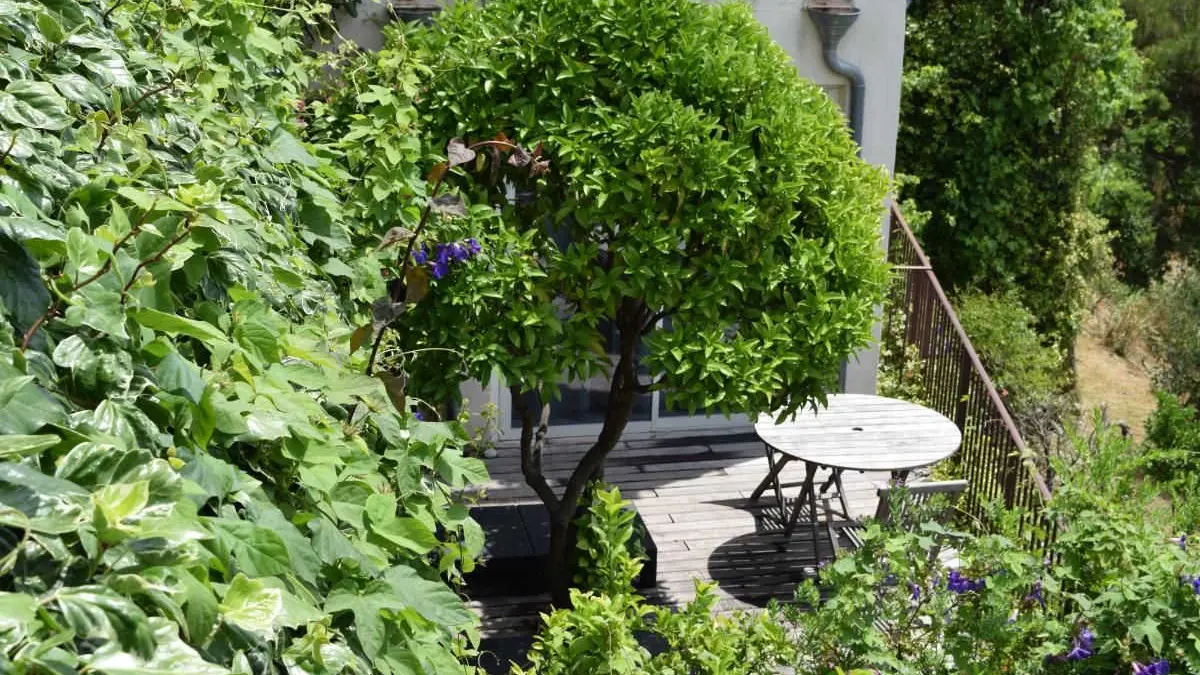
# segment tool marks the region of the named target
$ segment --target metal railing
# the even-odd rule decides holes
[[[999,503],[1009,510],[1019,509],[1026,514],[1021,526],[1031,545],[1040,549],[1050,542],[1052,529],[1040,515],[1052,494],[1032,452],[1028,450],[1017,427],[959,321],[926,256],[897,206],[892,206],[888,259],[897,275],[890,289],[882,336],[882,366],[893,378],[910,383],[921,403],[935,409],[954,421],[963,433],[963,442],[956,459],[961,476],[969,482],[967,498],[961,508],[981,521],[986,518],[988,505]]]

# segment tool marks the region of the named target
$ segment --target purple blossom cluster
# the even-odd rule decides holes
[[[1094,639],[1094,634],[1086,627],[1081,629],[1077,635],[1073,640],[1071,649],[1066,655],[1067,661],[1079,661],[1087,658],[1093,655],[1094,651],[1093,643]]]
[[[963,575],[957,570],[952,570],[949,574],[947,581],[947,589],[955,593],[961,594],[974,591],[980,591],[984,589],[986,585],[986,579],[973,580]]]
[[[1191,585],[1194,592],[1198,595],[1200,595],[1200,576],[1185,575],[1181,577],[1181,582],[1185,585]]]
[[[1030,604],[1037,603],[1044,609],[1046,605],[1044,594],[1043,582],[1039,579],[1034,584],[1030,593],[1025,596],[1024,600]]]
[[[1159,660],[1145,665],[1135,662],[1132,669],[1133,675],[1169,675],[1169,662],[1165,659]]]
[[[436,279],[442,279],[449,271],[451,264],[465,261],[477,254],[483,249],[475,238],[469,238],[461,242],[438,243],[431,249],[424,243],[412,253],[412,261],[418,265],[429,265],[432,276]]]
[[[1090,657],[1094,654],[1094,635],[1088,628],[1083,627],[1073,639],[1070,650],[1066,653],[1055,656],[1046,656],[1046,662],[1057,661],[1080,661]]]

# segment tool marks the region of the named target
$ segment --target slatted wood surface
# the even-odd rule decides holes
[[[777,510],[768,494],[756,505],[748,505],[747,497],[768,470],[763,445],[747,424],[700,435],[680,434],[624,439],[609,457],[605,477],[634,502],[658,548],[658,586],[644,594],[653,601],[676,605],[694,598],[694,579],[719,581],[720,610],[761,607],[770,599],[790,600],[795,588],[816,565],[808,530],[799,529],[786,546],[772,511]],[[483,619],[483,635],[497,637],[532,634],[537,629],[537,613],[545,608],[547,597],[499,597],[472,601],[472,605]],[[498,456],[488,461],[492,479],[481,496],[486,503],[521,503],[538,501],[521,476],[518,450],[514,445],[501,444]],[[589,439],[550,439],[543,459],[552,486],[560,490],[567,475],[586,450]],[[871,515],[877,506],[876,489],[887,482],[889,473],[845,473],[845,486],[852,515]],[[803,479],[803,464],[795,463],[783,471],[785,483]],[[822,541],[822,556],[829,557],[828,540]]]

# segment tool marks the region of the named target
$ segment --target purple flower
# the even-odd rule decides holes
[[[947,580],[947,588],[951,591],[960,594],[975,591],[979,591],[984,589],[986,585],[986,579],[973,580],[964,576],[957,570],[952,570]]]
[[[1070,661],[1077,661],[1085,659],[1093,655],[1093,646],[1094,634],[1086,627],[1081,629],[1073,641],[1071,650],[1066,655],[1066,659]]]
[[[428,249],[426,245],[422,244],[419,249],[414,250],[412,257],[413,262],[417,265],[421,265],[425,264],[428,258]]]
[[[1200,595],[1200,576],[1183,575],[1181,578],[1181,583],[1192,586],[1194,592],[1198,595]]]
[[[466,245],[468,250],[471,255],[477,254],[481,252],[482,248],[481,246],[475,238],[468,238],[466,241]]]
[[[1157,661],[1146,665],[1135,662],[1133,664],[1133,675],[1169,675],[1169,662],[1165,659],[1161,659]]]
[[[911,600],[914,604],[919,602],[921,596],[920,587],[914,582],[910,581],[909,586],[911,593]]]
[[[448,272],[448,268],[449,266],[447,261],[440,260],[436,260],[431,267],[432,276],[436,279],[442,279]]]
[[[449,245],[450,253],[450,257],[455,261],[464,261],[470,257],[470,252],[464,244],[456,242]]]
[[[423,413],[419,411],[415,411],[413,414],[414,418],[419,421],[424,421],[424,417]]]
[[[450,260],[451,251],[449,245],[442,243],[437,243],[435,250],[435,262],[442,263],[448,263]]]
[[[1025,596],[1024,600],[1031,603],[1036,602],[1045,610],[1046,605],[1044,597],[1042,580],[1038,579],[1034,584],[1030,593]]]
[[[1182,550],[1186,551],[1188,538],[1186,533],[1182,533],[1177,539],[1173,539],[1179,546]]]

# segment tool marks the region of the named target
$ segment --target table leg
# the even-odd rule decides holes
[[[844,517],[848,520],[852,520],[849,511],[842,480],[842,470],[837,470],[835,475],[838,494]]]
[[[786,511],[786,507],[778,476],[783,468],[790,462],[791,457],[782,453],[776,458],[776,450],[769,445],[765,445],[769,468],[769,472],[751,494],[750,501],[757,501],[769,486],[773,486],[780,511],[781,519]]]
[[[815,489],[814,480],[818,465],[806,462],[806,473],[802,489],[797,499],[784,531],[786,537],[790,537],[798,521],[800,512],[805,505],[807,499],[812,521],[816,522],[815,499]]]

